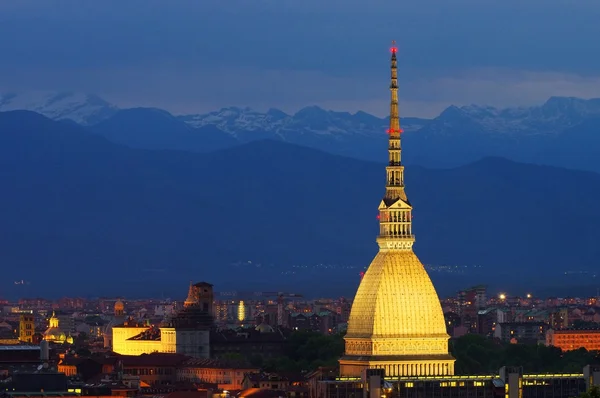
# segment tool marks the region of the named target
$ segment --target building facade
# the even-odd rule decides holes
[[[139,324],[130,320],[125,321],[122,325],[113,326],[111,335],[113,352],[123,355],[137,355],[155,353],[165,353],[180,354],[196,358],[208,358],[210,354],[210,330],[213,323],[212,296],[212,285],[205,282],[191,284],[184,308],[169,321],[157,326],[153,325]]]
[[[35,332],[35,318],[33,314],[20,314],[19,319],[19,341],[27,343],[33,343],[33,336]]]
[[[560,348],[563,351],[569,351],[584,348],[589,351],[600,351],[600,329],[568,329],[556,330],[550,329],[546,334],[546,345]]]
[[[385,398],[460,398],[464,397],[475,398],[568,398],[577,397],[591,387],[600,385],[600,366],[593,366],[587,365],[581,373],[563,374],[523,374],[521,367],[502,367],[497,374],[492,375],[431,376],[403,377],[386,377],[383,369],[367,369],[361,377],[353,377],[323,378],[312,383],[315,387],[311,396],[321,398],[339,398],[362,397]]]

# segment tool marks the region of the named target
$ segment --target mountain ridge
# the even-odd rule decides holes
[[[220,289],[243,290],[249,283],[259,288],[302,288],[317,294],[352,294],[358,282],[358,274],[376,254],[377,206],[384,192],[385,176],[384,164],[354,159],[279,141],[263,140],[207,153],[138,149],[116,144],[79,126],[55,121],[29,112],[0,113],[0,184],[4,189],[0,204],[7,211],[0,213],[0,261],[8,267],[0,289],[15,289],[5,283],[23,279],[30,281],[32,290],[42,295],[49,280],[48,291],[63,288],[75,294],[91,291],[85,281],[91,279],[114,290],[105,294],[157,292],[177,292],[190,279],[199,276],[216,284]],[[566,269],[595,270],[600,251],[595,242],[600,213],[595,200],[600,194],[600,174],[520,163],[492,157],[464,166],[441,170],[410,166],[406,170],[407,192],[414,206],[415,251],[425,264],[482,265],[460,274],[433,272],[431,277],[444,295],[471,283],[486,282],[506,290],[519,283],[556,284]],[[544,270],[544,281],[538,280],[541,266]]]
[[[600,99],[587,100],[571,97],[551,97],[544,104],[528,107],[499,108],[474,105],[448,107],[433,119],[402,118],[401,123],[405,132],[403,144],[406,151],[403,159],[407,165],[416,164],[435,168],[456,166],[472,162],[484,156],[502,156],[516,161],[538,163],[600,172],[600,136],[596,133],[600,128]],[[330,111],[314,106],[308,106],[291,115],[276,109],[261,113],[248,108],[231,107],[203,114],[175,116],[163,110],[165,118],[158,120],[156,109],[136,108],[121,110],[111,107],[102,112],[92,108],[95,113],[87,119],[81,115],[82,108],[78,108],[76,115],[79,120],[98,120],[99,113],[107,116],[91,125],[83,123],[90,131],[106,137],[115,142],[136,148],[185,150],[202,153],[243,143],[267,138],[305,146],[360,159],[377,161],[387,145],[386,131],[388,120],[359,111],[355,113]],[[55,119],[67,115],[51,107],[47,114]],[[76,99],[66,100],[64,94],[61,101],[72,104]],[[33,107],[43,113],[43,106]]]

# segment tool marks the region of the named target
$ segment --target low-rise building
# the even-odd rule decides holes
[[[549,329],[546,334],[546,345],[557,347],[564,351],[576,350],[582,348],[584,348],[589,351],[600,351],[600,329],[563,329],[559,330]]]
[[[495,328],[494,333],[494,337],[501,339],[502,341],[516,343],[529,343],[536,344],[540,342],[545,342],[548,325],[543,322],[510,322],[506,323],[498,323]]]
[[[245,374],[258,372],[258,368],[245,364],[241,364],[211,359],[198,359],[196,358],[185,361],[177,370],[177,380],[193,383],[207,383],[216,384],[220,389],[229,390],[241,390]]]

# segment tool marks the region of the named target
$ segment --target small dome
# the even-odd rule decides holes
[[[116,301],[114,306],[114,310],[124,310],[124,304],[120,299]]]
[[[274,330],[271,326],[267,324],[262,323],[257,326],[256,326],[255,330],[261,333],[273,333],[274,331]]]

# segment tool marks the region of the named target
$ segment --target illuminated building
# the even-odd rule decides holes
[[[242,322],[245,320],[246,316],[246,308],[243,300],[240,300],[238,307],[238,321]]]
[[[245,374],[257,372],[259,369],[247,366],[243,367],[213,359],[190,359],[183,363],[177,370],[177,380],[193,383],[212,383],[217,384],[219,389],[234,390],[241,390]]]
[[[145,324],[139,324],[130,319],[125,321],[122,325],[112,326],[112,343],[114,352],[123,355],[137,355],[155,353],[171,353],[182,354],[196,358],[208,358],[210,353],[209,340],[210,329],[213,323],[212,310],[212,302],[213,292],[212,285],[204,282],[191,284],[189,292],[183,309],[169,321],[157,326]]]
[[[458,398],[462,397],[479,398],[568,398],[578,396],[592,387],[600,385],[600,366],[587,365],[579,372],[560,374],[523,374],[521,367],[502,367],[497,374],[487,375],[457,375],[401,377],[389,378],[377,373],[384,369],[367,369],[365,377],[349,377],[332,380],[324,376],[308,383],[315,385],[312,396],[317,397],[348,398],[352,397],[403,398]]]
[[[59,319],[53,311],[51,318],[49,320],[49,327],[44,333],[44,340],[54,343],[61,344],[73,344],[73,339],[71,335],[66,335],[59,325]]]
[[[344,398],[359,397],[382,398],[499,398],[564,398],[575,397],[595,386],[600,386],[600,365],[587,365],[579,372],[559,374],[524,374],[521,366],[502,367],[497,374],[453,375],[454,360],[449,354],[442,310],[431,282],[419,261],[412,251],[413,236],[411,232],[411,207],[404,192],[403,171],[400,161],[400,130],[398,121],[395,47],[392,48],[392,99],[390,127],[390,161],[387,171],[386,195],[379,207],[380,233],[378,240],[380,250],[363,277],[351,310],[346,338],[346,353],[340,360],[340,377],[323,367],[307,375],[310,396],[317,398]],[[537,336],[541,325],[535,325],[530,334]],[[504,294],[503,300],[509,301]]]
[[[556,330],[550,329],[546,334],[546,345],[560,348],[563,351],[569,351],[584,348],[589,351],[600,351],[600,329],[568,329]]]
[[[413,251],[414,236],[412,232],[412,206],[406,195],[404,181],[404,167],[401,161],[401,133],[398,104],[397,66],[396,47],[392,47],[391,66],[391,93],[389,139],[389,162],[386,168],[386,186],[385,195],[379,206],[380,233],[377,239],[379,250],[361,281],[351,309],[345,341],[345,354],[340,360],[340,376],[360,376],[366,368],[383,369],[388,376],[449,375],[454,373],[454,359],[448,352],[448,337],[443,313],[437,293],[424,267]]]
[[[19,321],[19,341],[28,343],[32,343],[35,331],[34,314],[20,314]]]

